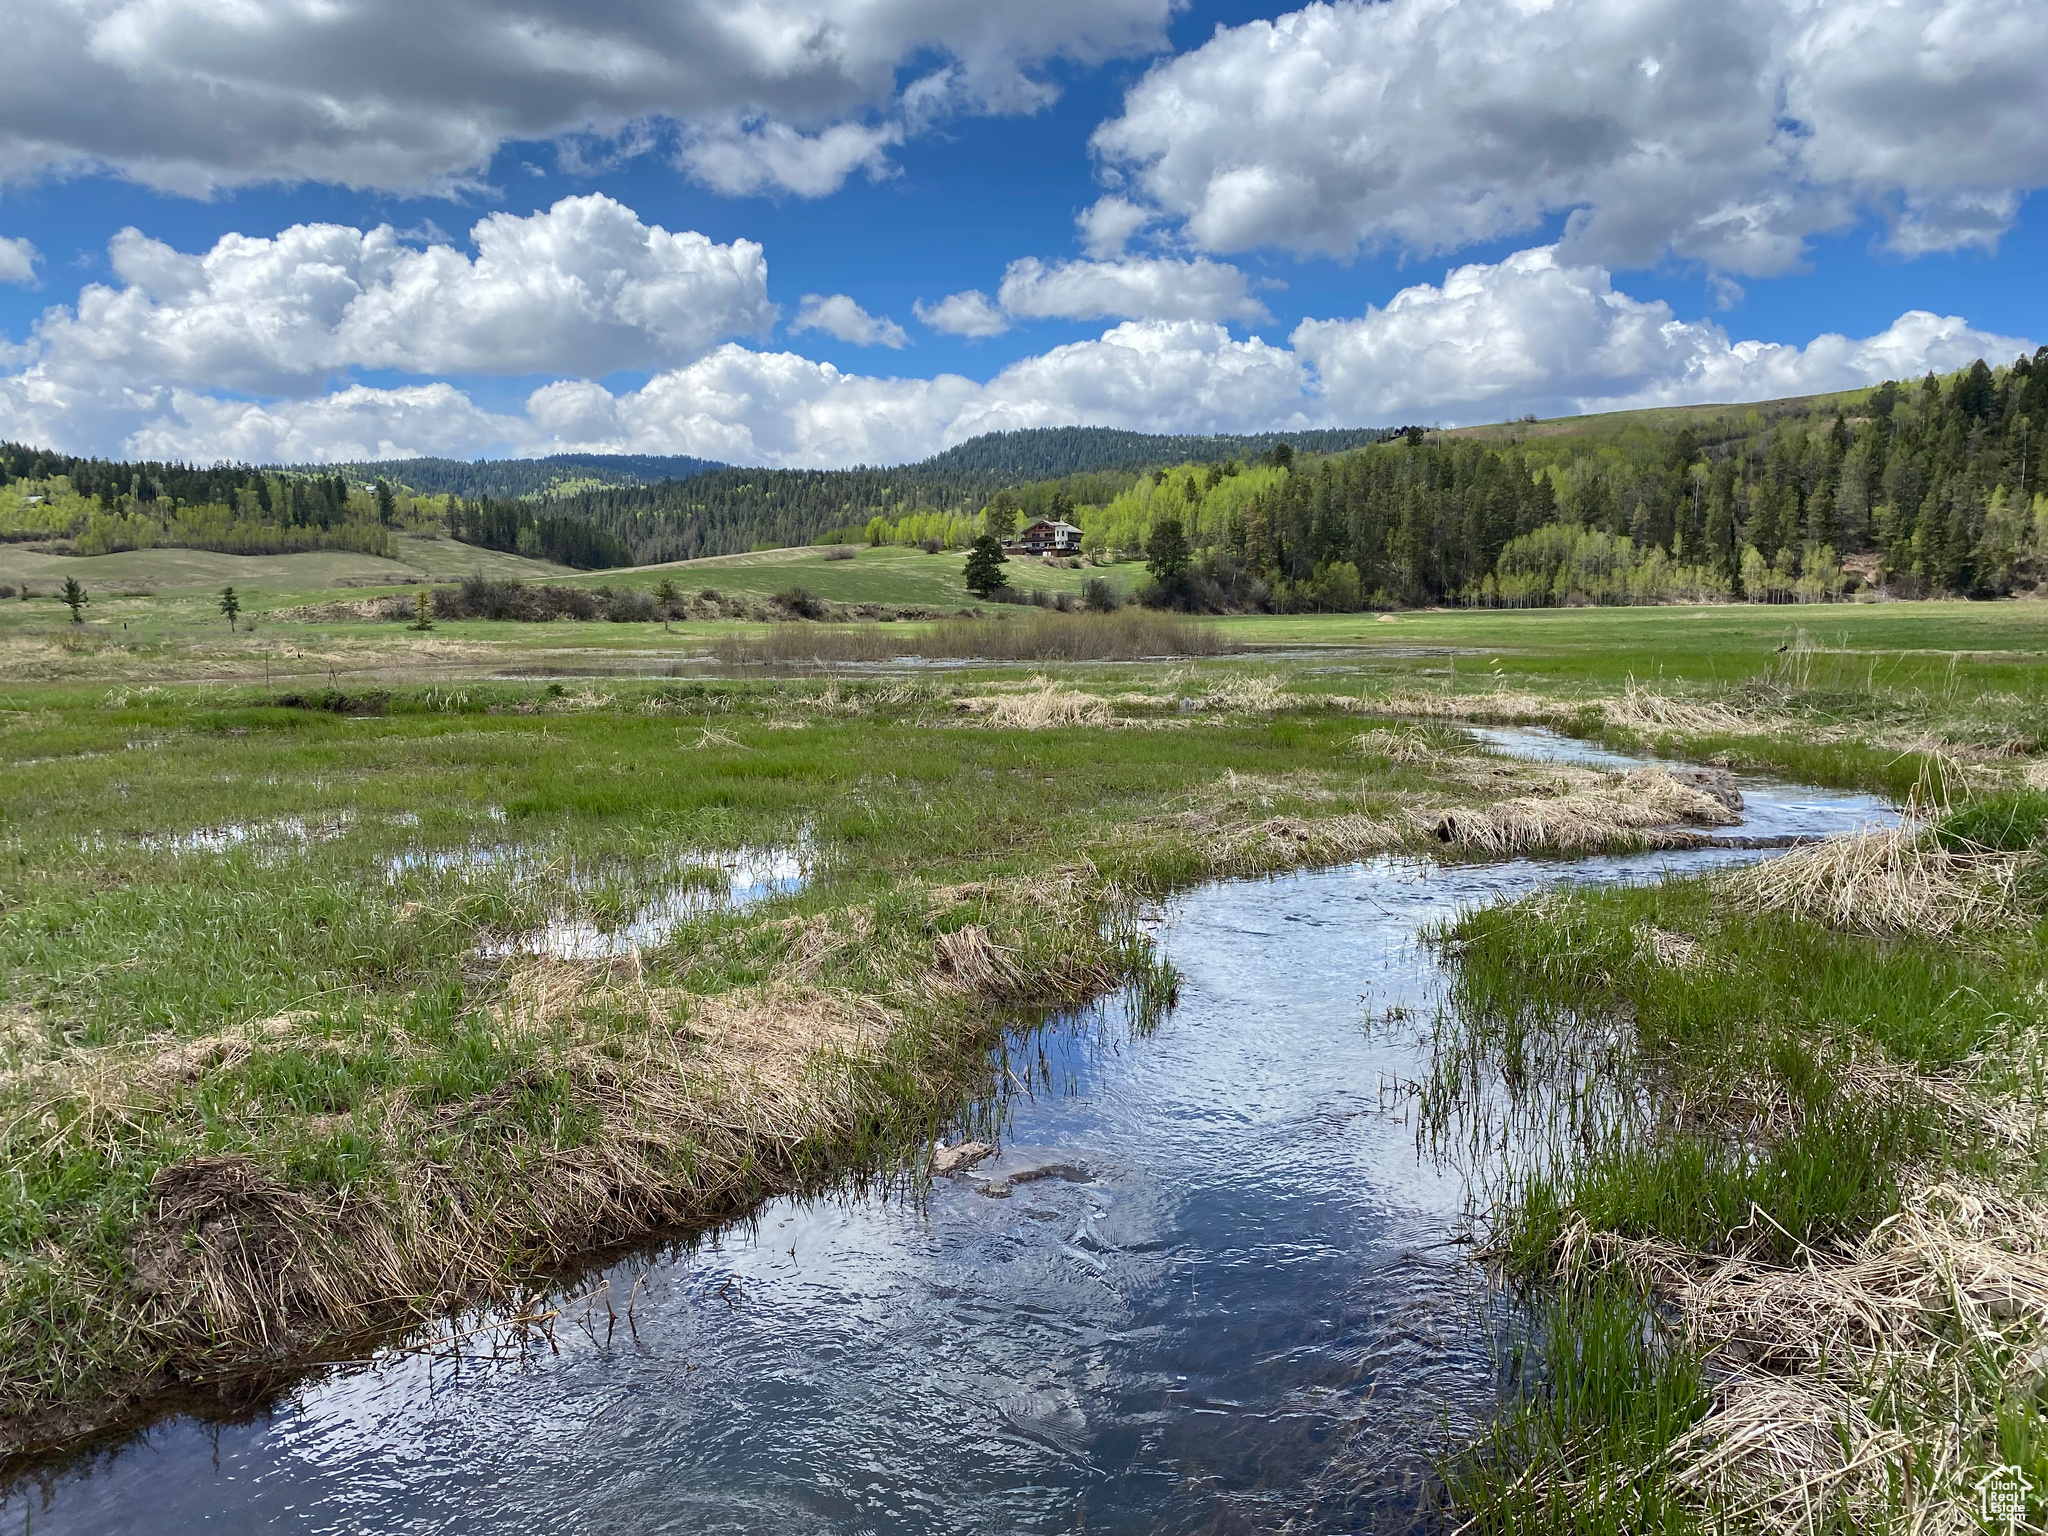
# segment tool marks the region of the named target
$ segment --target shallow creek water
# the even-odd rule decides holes
[[[1176,899],[1159,922],[1162,947],[1185,976],[1177,1009],[1140,1035],[1113,1004],[1011,1042],[1003,1155],[968,1178],[939,1179],[928,1200],[771,1201],[752,1223],[608,1270],[612,1310],[509,1363],[402,1355],[306,1384],[256,1421],[219,1427],[177,1418],[110,1454],[16,1489],[0,1504],[0,1531],[32,1514],[35,1533],[338,1532],[1153,1532],[1406,1529],[1413,1524],[1432,1458],[1491,1414],[1499,1390],[1498,1343],[1515,1321],[1455,1243],[1464,1184],[1420,1152],[1398,1091],[1428,1065],[1415,1031],[1373,1027],[1393,1009],[1428,1019],[1444,980],[1417,931],[1461,908],[1568,882],[1635,881],[1759,855],[1712,849],[1587,860],[1441,867],[1399,858],[1270,880],[1216,883]],[[1893,814],[1875,799],[1745,780],[1747,836],[1839,833]],[[1479,731],[1499,751],[1610,768],[1636,761],[1538,731]],[[1073,1166],[992,1199],[976,1183],[1053,1161]]]

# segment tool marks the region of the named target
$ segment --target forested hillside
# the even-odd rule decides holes
[[[1145,470],[1161,464],[1222,462],[1264,457],[1285,440],[1296,453],[1335,453],[1399,436],[1399,429],[1364,428],[1239,436],[1157,435],[1095,427],[1065,427],[984,434],[915,466],[929,472],[987,477],[1002,485],[1056,479],[1092,472]]]
[[[121,462],[72,457],[9,443],[0,444],[0,541],[43,541],[58,550],[87,556],[162,546],[194,548],[237,554],[272,554],[339,548],[378,555],[389,553],[390,529],[406,518],[438,518],[439,502],[423,505],[383,484],[353,487],[340,473],[290,474],[233,466],[198,467],[154,462]]]
[[[345,467],[356,477],[382,476],[415,490],[489,501],[545,495],[553,515],[583,521],[632,549],[642,563],[742,552],[763,544],[787,545],[858,536],[878,517],[894,525],[915,519],[915,543],[930,535],[952,544],[992,495],[1007,490],[1025,515],[1034,516],[1077,505],[1106,502],[1133,483],[1141,470],[1168,463],[1206,463],[1264,454],[1284,440],[1300,451],[1332,451],[1384,440],[1390,433],[1377,429],[1243,436],[1160,436],[1108,429],[1072,427],[987,434],[920,463],[890,468],[779,470],[718,467],[700,461],[589,455],[466,465],[446,460],[393,461]],[[669,463],[695,466],[686,473],[658,479],[652,471]]]
[[[1310,609],[1376,605],[1828,599],[1871,583],[1897,595],[2002,595],[2048,579],[2048,498],[2041,491],[2048,422],[2048,348],[2005,369],[1978,363],[1957,375],[1769,406],[1645,413],[1501,428],[1474,435],[1409,433],[1401,442],[1299,464],[1281,476],[1232,475],[1230,466],[1158,472],[1106,507],[1081,513],[1090,552],[1152,550],[1171,599],[1195,607]]]
[[[305,475],[341,472],[357,483],[373,483],[380,478],[423,495],[453,495],[471,499],[547,497],[599,485],[644,485],[683,478],[726,467],[718,462],[680,455],[565,454],[533,459],[467,461],[443,458],[422,458],[316,466],[293,466],[284,472]]]
[[[633,549],[641,564],[741,552],[759,547],[859,540],[874,519],[920,528],[939,527],[941,544],[956,544],[973,536],[966,529],[990,499],[1004,492],[1030,516],[1082,504],[1107,502],[1137,480],[1135,471],[1092,472],[1021,484],[992,473],[947,472],[921,465],[904,468],[815,471],[723,470],[652,486],[598,488],[555,498],[548,507],[556,515],[585,521]],[[902,541],[916,543],[927,535],[921,532]]]
[[[921,462],[891,470],[857,469],[846,474],[898,476],[903,487],[944,485],[962,499],[1021,482],[1057,479],[1102,471],[1138,471],[1163,463],[1214,462],[1267,455],[1278,441],[1288,440],[1298,452],[1331,453],[1382,440],[1394,433],[1374,428],[1247,436],[1159,435],[1096,427],[1063,427],[985,434]],[[714,461],[676,455],[565,454],[533,459],[463,461],[439,457],[284,468],[286,473],[306,475],[338,471],[363,484],[383,479],[422,494],[450,494],[471,499],[561,496],[602,487],[647,486],[729,468]],[[772,484],[773,471],[734,470],[736,486]]]

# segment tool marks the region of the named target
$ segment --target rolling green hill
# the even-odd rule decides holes
[[[297,592],[339,587],[390,587],[430,580],[450,581],[477,573],[498,580],[527,580],[580,574],[558,565],[464,544],[444,537],[398,533],[392,536],[389,558],[336,549],[269,555],[246,555],[177,548],[150,548],[89,557],[47,554],[28,545],[0,543],[0,584],[49,596],[68,577],[77,579],[89,591],[217,589],[227,584]]]
[[[465,500],[548,499],[552,513],[583,520],[626,545],[641,563],[744,552],[762,544],[797,546],[858,532],[877,516],[893,521],[921,513],[976,514],[998,491],[1009,490],[1027,517],[1051,513],[1056,496],[1063,506],[1107,503],[1155,465],[1257,460],[1284,442],[1297,454],[1328,453],[1383,441],[1392,434],[1380,428],[1237,436],[1156,435],[1101,428],[1070,427],[987,434],[914,465],[840,470],[781,470],[715,466],[699,460],[596,455],[467,464],[446,460],[389,461],[345,466],[348,475],[364,484],[382,478],[420,495],[452,494]]]

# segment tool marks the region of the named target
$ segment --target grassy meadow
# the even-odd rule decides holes
[[[1421,1121],[1447,1148],[1516,1147],[1475,1161],[1475,1239],[1535,1315],[1517,1398],[1489,1438],[1446,1461],[1451,1520],[1494,1531],[1967,1530],[1969,1480],[2007,1461],[2048,1485],[2048,1205],[2039,1135],[2048,906],[2048,607],[2022,602],[1310,615],[1202,622],[989,609],[980,621],[442,623],[422,632],[338,607],[439,571],[337,554],[240,558],[169,551],[123,571],[47,556],[92,589],[84,626],[46,596],[0,601],[0,1339],[0,1448],[21,1457],[211,1394],[239,1397],[379,1335],[484,1301],[535,1305],[579,1254],[851,1176],[909,1177],[983,1084],[988,1049],[1013,1020],[1127,989],[1142,1015],[1174,987],[1140,920],[1149,904],[1193,883],[1402,852],[1443,860],[1693,846],[1718,826],[1701,793],[1655,769],[1621,776],[1488,754],[1466,724],[1536,722],[1617,745],[1888,794],[1916,810],[1904,831],[1798,850],[1757,869],[1471,912],[1436,936],[1451,980]],[[811,549],[536,580],[776,594],[958,613],[959,558],[863,547],[850,561]],[[1007,626],[975,662],[948,637],[970,622]],[[214,601],[232,579],[254,627],[231,634]],[[1045,567],[1016,576],[1066,591],[1090,573]]]

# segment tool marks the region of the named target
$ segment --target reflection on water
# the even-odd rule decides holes
[[[529,955],[571,960],[609,959],[665,943],[678,925],[714,910],[744,906],[800,891],[807,880],[806,851],[803,847],[748,847],[668,861],[650,877],[640,872],[623,891],[617,864],[566,859],[541,850],[510,844],[408,852],[388,861],[387,872],[394,880],[416,872],[465,880],[487,874],[532,887],[543,885],[584,901],[618,890],[620,908],[605,920],[579,912],[565,912],[534,928],[483,946],[490,956]]]
[[[1442,979],[1417,930],[1463,907],[1556,883],[1638,879],[1756,856],[1712,849],[1582,861],[1443,867],[1396,859],[1268,881],[1215,884],[1178,899],[1161,921],[1161,942],[1185,976],[1179,1006],[1150,1033],[1134,1035],[1114,1005],[1010,1043],[1004,1168],[1057,1159],[1087,1174],[1014,1183],[1006,1200],[978,1193],[975,1178],[942,1179],[925,1206],[878,1199],[769,1203],[754,1221],[689,1250],[618,1263],[590,1324],[499,1364],[405,1357],[304,1387],[267,1419],[215,1430],[182,1420],[33,1494],[37,1533],[338,1532],[1007,1532],[1405,1529],[1425,1506],[1432,1456],[1480,1423],[1496,1401],[1496,1341],[1515,1322],[1455,1244],[1466,1191],[1455,1172],[1418,1155],[1405,1091],[1429,1065],[1419,1032],[1366,1026],[1435,1008]],[[1833,829],[1882,812],[1857,796],[1781,795],[1784,816]],[[0,1530],[24,1516],[20,1490],[0,1508]]]
[[[260,822],[239,822],[172,833],[144,835],[135,840],[136,847],[148,851],[162,851],[177,854],[220,854],[248,846],[267,846],[295,851],[313,843],[331,841],[348,833],[354,819],[345,811],[321,819],[287,816]]]

